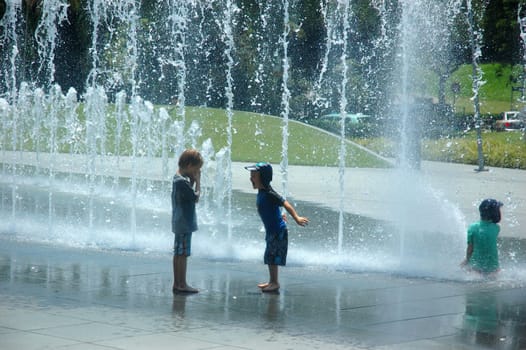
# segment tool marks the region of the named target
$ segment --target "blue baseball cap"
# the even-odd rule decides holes
[[[246,169],[250,171],[256,171],[260,173],[263,185],[268,186],[272,180],[273,174],[273,170],[271,164],[266,162],[259,162],[253,165],[245,166],[245,170]]]

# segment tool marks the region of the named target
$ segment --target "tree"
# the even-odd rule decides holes
[[[2,19],[6,11],[6,4],[5,0],[0,0],[0,20]]]
[[[58,43],[58,47],[55,58],[55,64],[58,68],[55,74],[55,81],[63,87],[74,87],[79,93],[83,93],[87,76],[89,71],[89,63],[87,59],[90,36],[89,30],[90,30],[88,15],[84,6],[80,0],[70,0],[68,10],[68,20],[60,25],[59,30],[59,35],[61,39]]]
[[[488,3],[482,25],[484,33],[483,54],[482,59],[486,62],[516,63],[520,61],[520,39],[519,41],[520,30],[517,23],[517,10],[521,0],[492,0]]]

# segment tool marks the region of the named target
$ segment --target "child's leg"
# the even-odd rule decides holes
[[[184,288],[186,281],[182,278],[185,277],[185,273],[183,269],[185,268],[182,258],[184,256],[178,255],[174,257],[174,267],[175,265],[174,272],[175,273],[174,280],[176,281],[175,286],[175,288],[179,290]]]
[[[189,286],[186,281],[187,269],[187,259],[190,252],[191,234],[187,234],[181,243],[181,250],[177,253],[182,253],[174,256],[174,281],[175,281],[173,289],[174,292],[194,293],[198,293],[198,290]]]
[[[273,265],[267,264],[269,271],[269,282],[259,283],[257,286],[262,289],[263,289],[267,287],[271,284],[272,280],[271,266]]]
[[[173,257],[173,277],[174,281],[172,291],[175,292],[182,287],[182,282],[180,279],[180,261],[179,256],[184,253],[184,235],[180,233],[174,233]]]
[[[270,284],[278,284],[278,265],[268,265],[269,271],[270,280]]]
[[[179,266],[178,262],[177,255],[174,255],[173,258],[173,278],[174,282],[173,284],[172,291],[176,292],[175,291],[180,288],[179,273]]]
[[[280,287],[278,277],[278,265],[273,265],[269,264],[268,266],[269,272],[269,281],[268,285],[262,288],[263,293],[264,292],[273,292],[279,290]]]
[[[175,280],[174,287],[174,292],[197,293],[198,290],[188,285],[186,281],[187,263],[187,256],[181,255],[174,257],[174,274],[175,272],[174,279]]]
[[[288,232],[285,227],[282,231],[274,233],[266,232],[266,247],[264,257],[264,263],[268,265],[269,273],[269,282],[257,285],[265,292],[270,292],[279,290],[280,287],[278,277],[278,269],[279,265],[285,265],[286,261],[288,242]]]
[[[174,270],[174,280],[173,291],[180,291],[186,289],[186,256],[179,255],[175,255],[173,260]]]

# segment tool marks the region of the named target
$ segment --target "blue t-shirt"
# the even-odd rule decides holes
[[[500,226],[490,221],[478,221],[470,225],[467,232],[467,243],[473,245],[473,252],[468,263],[477,270],[484,272],[492,272],[498,270],[499,266],[498,250],[497,245],[497,238],[500,231]]]
[[[191,186],[188,178],[176,174],[173,179],[171,199],[172,201],[172,233],[189,233],[198,230],[195,205],[198,199],[197,195]]]
[[[280,207],[284,205],[285,199],[271,188],[267,189],[259,189],[257,196],[256,203],[258,212],[261,218],[267,233],[276,233],[281,232],[282,229],[286,228],[286,223],[281,214]]]

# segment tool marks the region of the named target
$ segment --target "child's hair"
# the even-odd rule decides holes
[[[272,181],[273,175],[273,170],[271,164],[266,162],[259,162],[255,164],[250,166],[247,166],[244,168],[250,171],[255,171],[259,172],[261,177],[261,181],[264,187],[269,188],[271,188],[270,182]]]
[[[270,187],[270,182],[272,181],[273,175],[273,171],[272,166],[268,163],[260,165],[258,171],[259,172],[261,177],[261,181],[264,186],[268,188]]]
[[[500,222],[501,218],[500,207],[502,207],[503,203],[498,201],[494,199],[485,199],[480,203],[479,209],[481,220],[488,221],[492,221],[490,222],[496,223]]]
[[[202,157],[201,155],[197,150],[193,149],[186,149],[181,155],[179,158],[178,164],[179,168],[185,168],[191,165],[193,165],[202,166],[204,162]]]

